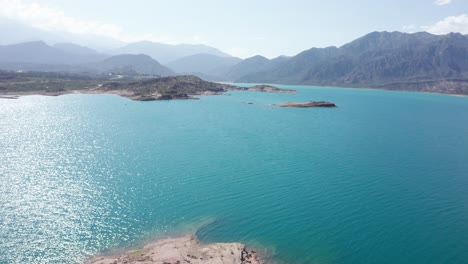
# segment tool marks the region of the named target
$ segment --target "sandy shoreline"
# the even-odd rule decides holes
[[[133,249],[119,254],[108,256],[96,256],[84,263],[89,264],[131,264],[135,263],[146,264],[182,264],[186,263],[197,264],[258,264],[263,263],[255,250],[249,249],[244,245],[240,243],[222,243],[202,244],[193,234],[180,237],[163,239],[153,242],[147,244],[143,247],[138,249]]]

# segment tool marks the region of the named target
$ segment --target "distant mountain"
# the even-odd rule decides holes
[[[42,30],[26,25],[16,22],[16,21],[4,18],[0,18],[0,32],[2,32],[2,36],[0,39],[0,45],[9,45],[26,42],[31,42],[38,41],[42,40],[48,42],[60,41],[61,42],[65,41],[65,39],[54,33]]]
[[[9,70],[43,71],[58,72],[83,72],[92,73],[113,72],[119,74],[142,74],[162,76],[174,75],[171,70],[161,65],[157,61],[146,55],[119,55],[111,57],[99,53],[89,48],[69,43],[61,43],[50,46],[41,41],[37,41],[11,45],[0,46],[0,69]]]
[[[195,54],[171,62],[165,65],[173,70],[178,73],[187,73],[206,76],[212,76],[212,78],[216,78],[216,76],[222,76],[229,68],[242,61],[242,60],[236,57],[223,57],[215,55],[209,54]]]
[[[75,34],[64,32],[42,30],[38,28],[27,25],[11,19],[0,18],[0,32],[2,32],[2,36],[0,39],[0,45],[11,45],[19,43],[39,41],[44,41],[48,43],[59,43],[68,42],[86,46],[101,50],[108,50],[120,47],[126,43],[112,38],[88,34]]]
[[[84,46],[82,46],[72,43],[57,43],[53,45],[52,46],[52,47],[63,51],[71,54],[82,55],[96,55],[100,54],[95,50]]]
[[[246,74],[238,78],[238,82],[258,82],[275,83],[342,86],[349,87],[368,87],[422,91],[456,93],[468,93],[463,82],[468,82],[468,37],[457,33],[453,33],[445,35],[434,35],[427,33],[418,33],[410,34],[398,32],[373,32],[339,48],[333,47],[321,49],[310,49],[291,58],[272,69]]]
[[[111,72],[117,74],[142,74],[162,76],[167,76],[174,75],[174,72],[162,65],[158,62],[147,55],[140,54],[140,55],[127,54],[125,55],[119,55],[108,58],[98,63],[89,66],[100,72]]]
[[[270,62],[261,68],[256,68],[256,71],[249,70],[241,76],[237,78],[238,81],[243,82],[248,82],[260,80],[267,80],[270,82],[276,82],[278,79],[285,83],[299,83],[296,77],[304,74],[312,68],[334,56],[337,56],[339,52],[338,48],[334,47],[327,48],[312,48],[301,53],[293,57],[280,60],[277,58],[275,65]],[[227,76],[232,77],[236,76]]]
[[[94,62],[101,60],[106,56],[95,53],[96,54],[81,54],[71,53],[59,48],[52,47],[41,41],[37,41],[33,42],[21,43],[20,44],[0,46],[0,64],[11,63],[47,64],[54,65],[58,64],[65,65],[80,64]]]
[[[185,44],[173,45],[153,42],[147,41],[138,42],[129,44],[121,48],[117,49],[112,52],[114,54],[145,54],[150,56],[154,59],[164,64],[174,61],[187,56],[198,54],[209,54],[218,56],[223,57],[230,57],[230,55],[223,52],[215,48],[204,45],[195,45]]]
[[[227,71],[226,70],[225,79],[232,81],[238,80],[245,76],[249,76],[249,75],[267,71],[271,70],[277,67],[283,63],[289,60],[289,57],[281,56],[274,59],[270,60],[265,57],[257,55],[253,57],[245,59],[232,67]]]
[[[292,57],[281,56],[274,59],[256,56],[243,60],[233,57],[211,47],[200,45],[170,45],[148,42],[132,43],[121,50],[140,50],[147,55],[131,54],[108,57],[90,48],[70,43],[60,43],[50,46],[42,41],[36,41],[17,44],[0,46],[0,69],[15,70],[90,73],[113,72],[123,74],[141,74],[165,76],[177,73],[190,73],[209,80],[261,83],[275,83],[354,87],[365,87],[404,90],[468,94],[468,36],[456,33],[444,35],[433,35],[425,32],[410,34],[398,32],[373,32],[340,47],[313,48],[300,53]],[[161,56],[167,60],[183,55],[183,57],[167,63],[174,71],[160,64],[154,57]],[[197,52],[201,50],[210,52]]]
[[[346,84],[358,84],[381,85],[396,82],[407,82],[461,78],[468,78],[468,38],[458,33],[453,33],[446,35],[433,35],[426,33],[407,34],[398,32],[374,32],[363,37],[340,48],[344,55],[334,61],[329,61],[321,71],[309,72],[304,81],[314,81],[314,79],[325,79],[333,69],[343,65],[350,65],[337,81]]]

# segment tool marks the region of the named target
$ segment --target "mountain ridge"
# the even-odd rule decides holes
[[[242,59],[235,57],[222,57],[211,54],[201,53],[184,57],[166,64],[164,65],[178,73],[182,73],[186,74],[188,73],[197,75],[208,76],[213,76],[210,78],[215,78],[223,75],[229,68],[242,61]]]
[[[188,56],[203,53],[220,56],[221,57],[230,57],[232,56],[217,49],[206,45],[200,44],[180,44],[174,45],[148,41],[141,41],[139,42],[130,43],[116,50],[112,51],[112,54],[145,54],[150,56],[161,63],[165,64],[179,59]]]
[[[466,94],[468,91],[460,81],[468,81],[468,37],[458,33],[452,33],[445,35],[435,35],[425,32],[411,34],[399,32],[373,32],[340,47],[314,48],[300,53],[273,69],[247,73],[234,82],[273,83],[328,86],[385,88],[398,89],[394,84],[400,83],[400,89],[451,92],[459,86],[462,92]],[[424,85],[415,85],[416,82],[426,83]]]
[[[74,44],[66,43],[57,44],[50,46],[43,41],[34,41],[17,44],[0,46],[0,68],[6,70],[44,71],[57,72],[86,73],[102,73],[111,72],[121,74],[139,74],[161,76],[173,75],[175,73],[147,55],[139,54],[124,54],[113,56],[104,55],[92,49]]]

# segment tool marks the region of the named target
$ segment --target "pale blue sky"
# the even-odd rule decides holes
[[[292,55],[309,48],[343,44],[372,31],[427,31],[440,34],[452,31],[458,31],[468,35],[468,0],[325,0],[321,1],[309,0],[241,0],[233,1],[211,0],[155,0],[151,1],[137,0],[128,1],[110,0],[0,0],[3,11],[0,16],[5,16],[52,30],[68,30],[109,36],[128,41],[144,39],[172,43],[203,43],[242,57],[259,54],[271,57],[283,54]]]

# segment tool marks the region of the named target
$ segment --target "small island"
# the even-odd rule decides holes
[[[335,103],[328,102],[324,101],[312,101],[310,102],[303,102],[305,103],[297,102],[291,102],[280,104],[276,104],[273,106],[282,107],[286,107],[305,108],[320,107],[333,108],[337,107]]]
[[[224,243],[202,244],[193,236],[184,236],[184,237],[164,239],[147,245],[140,249],[131,250],[124,253],[112,256],[101,256],[95,257],[87,262],[87,264],[134,264],[138,263],[157,264],[182,264],[186,263],[197,264],[221,264],[225,263],[236,264],[258,264],[262,263],[259,258],[255,250],[248,250],[245,245],[238,243]]]

